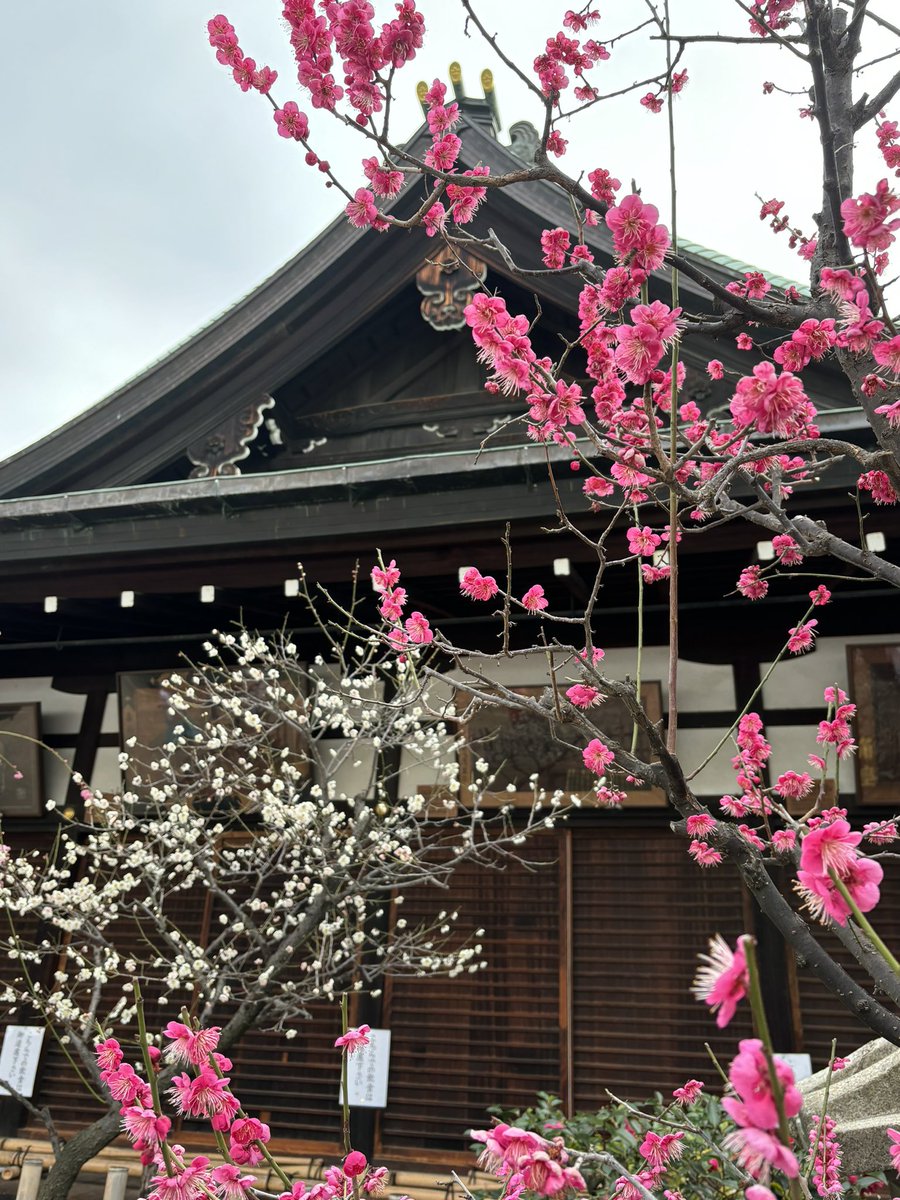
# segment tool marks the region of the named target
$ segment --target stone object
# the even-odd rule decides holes
[[[849,1056],[845,1068],[831,1073],[831,1082],[828,1097],[828,1113],[836,1122],[836,1134],[843,1150],[843,1171],[851,1175],[891,1170],[887,1128],[900,1129],[900,1049],[882,1038],[867,1043]],[[811,1126],[811,1117],[822,1113],[829,1070],[827,1068],[797,1083],[804,1098],[804,1106],[800,1119],[807,1134]]]

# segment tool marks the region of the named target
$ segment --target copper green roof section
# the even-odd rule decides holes
[[[736,278],[740,278],[743,274],[757,272],[763,275],[769,283],[782,290],[792,286],[802,293],[808,294],[808,285],[766,271],[761,268],[745,263],[691,241],[679,239],[678,248],[680,252],[698,257],[727,271],[733,272]]]

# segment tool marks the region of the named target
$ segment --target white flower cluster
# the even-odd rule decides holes
[[[368,641],[305,668],[292,642],[243,633],[217,635],[205,646],[209,661],[166,680],[171,739],[158,750],[129,745],[120,757],[126,788],[113,796],[86,789],[84,820],[63,822],[53,854],[4,854],[0,899],[13,917],[15,931],[5,948],[15,967],[1,995],[10,1008],[34,999],[76,1049],[88,1047],[95,1020],[127,1022],[133,1018],[132,976],[177,1016],[180,1005],[199,995],[201,1018],[213,1017],[221,1007],[264,1002],[256,1024],[287,1030],[312,1001],[376,985],[385,972],[459,974],[483,968],[481,931],[469,941],[457,931],[458,913],[442,911],[431,921],[411,927],[397,914],[408,889],[447,884],[460,862],[506,854],[546,821],[546,809],[514,822],[511,808],[482,813],[476,796],[458,809],[457,743],[445,724],[430,713],[414,675]],[[431,791],[403,785],[426,767]]]

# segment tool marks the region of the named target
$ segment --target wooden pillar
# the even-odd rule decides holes
[[[89,780],[94,768],[101,732],[102,723],[110,688],[105,680],[99,683],[93,681],[85,693],[85,701],[72,766],[73,775],[77,774],[85,780]],[[83,801],[80,794],[82,785],[70,780],[64,807],[79,816],[83,813]],[[78,681],[69,682],[54,680],[54,687],[59,690],[80,691]]]

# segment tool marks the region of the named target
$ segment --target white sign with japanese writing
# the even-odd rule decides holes
[[[33,1096],[33,1090],[45,1029],[37,1026],[10,1025],[5,1028],[0,1056],[0,1080],[4,1080],[22,1096],[29,1097]],[[8,1089],[0,1085],[0,1095],[10,1095]]]
[[[775,1057],[786,1063],[792,1070],[794,1074],[795,1080],[799,1081],[813,1075],[811,1056],[805,1053],[776,1053]]]
[[[368,1035],[369,1041],[367,1045],[353,1051],[348,1057],[347,1091],[349,1105],[354,1107],[383,1108],[387,1107],[387,1094],[390,1054],[391,1031],[387,1029],[371,1029]]]

